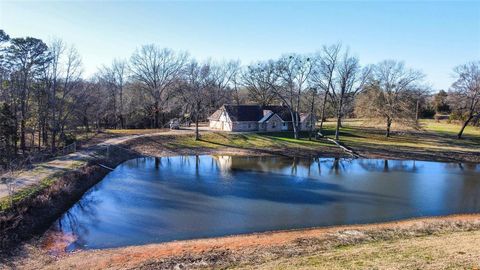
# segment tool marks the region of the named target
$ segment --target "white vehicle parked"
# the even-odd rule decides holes
[[[181,129],[180,128],[180,124],[178,119],[171,119],[169,125],[170,123],[170,129],[175,130]]]

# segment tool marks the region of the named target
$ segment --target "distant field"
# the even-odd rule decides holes
[[[457,135],[461,128],[461,123],[457,122],[449,122],[446,120],[437,121],[432,119],[420,119],[418,128],[407,127],[402,125],[392,124],[392,130],[394,133],[400,131],[410,131],[415,130],[420,131],[433,132],[441,134],[452,135]],[[365,127],[374,128],[383,131],[385,130],[385,123],[373,120],[363,119],[346,119],[342,121],[342,125],[349,127]],[[467,126],[464,132],[464,135],[469,136],[480,136],[480,127]],[[332,120],[334,119],[330,119],[323,125],[329,128],[333,128],[336,123]]]
[[[421,120],[418,129],[394,126],[393,132],[389,138],[385,137],[384,126],[364,120],[344,120],[340,138],[341,141],[348,145],[361,151],[362,149],[391,151],[389,150],[401,150],[405,152],[418,151],[451,151],[453,155],[457,152],[476,152],[478,155],[480,148],[480,128],[470,126],[466,128],[463,139],[459,140],[456,136],[461,127],[459,124],[449,123],[445,121],[437,122],[434,120]],[[335,122],[326,122],[324,133],[329,136],[334,136]]]
[[[420,120],[421,128],[427,131],[436,133],[441,134],[456,136],[461,128],[461,124],[457,123],[449,123],[446,121],[442,121],[438,122],[434,120]],[[480,127],[467,126],[464,132],[464,136],[472,138],[473,137],[480,137]]]

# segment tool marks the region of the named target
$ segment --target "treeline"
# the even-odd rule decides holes
[[[186,53],[151,45],[140,46],[127,60],[116,59],[111,64],[101,67],[92,78],[84,78],[81,57],[75,48],[57,39],[48,44],[37,38],[12,38],[0,29],[0,163],[6,164],[15,157],[41,151],[53,153],[60,147],[74,141],[79,134],[103,128],[164,128],[173,117],[185,122],[198,122],[204,120],[224,103],[244,104],[253,103],[266,105],[279,104],[286,105],[293,117],[294,134],[298,137],[299,123],[298,112],[312,111],[320,120],[320,129],[326,117],[335,117],[337,121],[336,139],[338,139],[342,118],[356,116],[381,120],[385,124],[386,136],[390,135],[392,123],[399,122],[415,125],[419,115],[426,114],[436,106],[421,72],[407,67],[401,62],[389,60],[373,65],[361,66],[358,58],[340,45],[324,46],[314,54],[287,54],[277,59],[254,63],[248,66],[241,66],[238,61],[212,61],[198,62]],[[457,79],[448,92],[443,92],[445,106],[467,125],[478,120],[480,103],[480,62],[471,62],[455,69]]]

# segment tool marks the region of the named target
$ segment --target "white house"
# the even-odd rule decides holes
[[[209,118],[209,125],[211,129],[227,131],[262,131],[266,132],[283,131],[293,130],[292,115],[286,106],[271,106],[249,105],[232,105],[226,104],[213,113]],[[300,129],[306,131],[310,130],[310,124],[316,122],[316,118],[309,113],[304,114],[302,113],[299,115],[300,119]]]

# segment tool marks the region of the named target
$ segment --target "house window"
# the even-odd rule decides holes
[[[251,124],[248,124],[248,128],[251,128]]]
[[[272,128],[276,128],[276,122],[272,122]]]
[[[283,127],[286,127],[287,125],[287,123],[283,123]]]

